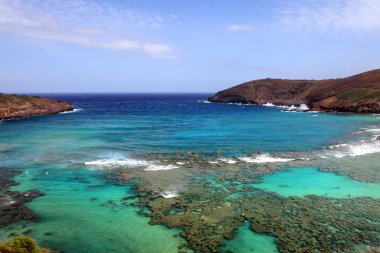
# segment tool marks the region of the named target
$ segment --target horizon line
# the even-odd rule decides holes
[[[25,93],[17,92],[10,92],[12,93],[6,92],[7,93],[0,92],[0,94],[6,94],[25,95],[39,95],[48,94],[46,95],[53,94],[61,94],[63,95],[68,94],[66,95],[75,94],[108,94],[112,95],[123,94],[212,94],[216,93],[215,91],[211,92],[212,91],[206,92],[194,92],[186,91],[184,92],[23,92]]]

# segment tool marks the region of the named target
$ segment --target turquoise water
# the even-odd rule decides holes
[[[279,253],[275,243],[275,238],[264,234],[259,234],[252,231],[249,226],[250,226],[248,221],[247,223],[239,228],[236,232],[236,238],[233,239],[226,242],[224,247],[222,248],[222,252],[246,253]]]
[[[252,186],[263,190],[275,192],[283,196],[288,197],[292,196],[303,197],[311,194],[336,198],[367,197],[380,198],[380,184],[360,182],[346,177],[337,175],[333,173],[321,172],[315,168],[298,168],[287,171],[283,171],[270,175],[264,176],[261,184],[253,184]]]
[[[38,223],[28,223],[28,227],[22,227],[21,223],[11,226],[0,234],[2,240],[7,240],[7,234],[14,232],[18,233],[29,229],[33,231],[28,234],[47,247],[63,250],[67,252],[82,252],[86,253],[105,252],[120,252],[121,248],[125,252],[177,252],[177,247],[186,242],[178,236],[179,230],[171,230],[162,226],[152,226],[148,224],[149,219],[137,214],[138,209],[125,204],[134,200],[123,201],[123,197],[133,197],[136,193],[128,186],[116,186],[98,178],[100,176],[90,172],[81,170],[67,171],[57,169],[49,171],[48,175],[34,168],[29,168],[29,173],[18,176],[16,180],[22,184],[12,189],[14,190],[25,191],[29,189],[38,189],[46,194],[42,197],[31,202],[28,206],[42,219]]]
[[[41,218],[38,222],[22,222],[0,229],[0,239],[5,240],[11,232],[20,233],[31,229],[30,235],[44,246],[69,253],[106,252],[137,252],[156,253],[177,252],[179,246],[186,242],[179,236],[180,230],[148,225],[149,219],[137,214],[139,209],[126,204],[135,200],[122,201],[124,197],[137,195],[132,185],[119,186],[107,180],[102,166],[85,166],[89,162],[105,162],[130,166],[137,161],[149,163],[153,156],[163,159],[174,154],[182,154],[190,151],[203,156],[214,155],[218,149],[224,156],[248,155],[252,152],[299,152],[318,151],[329,145],[354,140],[358,136],[351,134],[363,128],[380,128],[379,119],[373,116],[341,115],[318,113],[285,113],[278,108],[202,103],[208,96],[203,94],[189,95],[50,95],[56,98],[71,101],[79,111],[71,113],[0,122],[0,169],[20,169],[22,174],[15,179],[20,185],[12,189],[22,191],[36,188],[46,194],[30,202],[27,206]],[[379,185],[362,183],[329,173],[322,173],[312,168],[306,168],[264,176],[263,183],[253,186],[287,196],[304,196],[310,194],[335,197],[364,196],[379,198]],[[272,237],[253,233],[244,225],[238,231],[236,239],[227,242],[226,247],[235,252],[277,252]]]

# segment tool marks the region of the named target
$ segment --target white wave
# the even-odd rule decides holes
[[[168,191],[170,190],[166,191],[162,193],[161,194],[162,197],[165,198],[173,198],[178,197],[178,193],[175,191]]]
[[[177,165],[184,165],[186,163],[184,162],[176,162]]]
[[[213,164],[218,164],[218,161],[208,161],[208,163]]]
[[[173,198],[178,197],[180,191],[184,189],[184,186],[182,185],[174,185],[170,186],[164,191],[160,193],[161,196],[165,198]]]
[[[250,163],[274,163],[289,162],[295,160],[295,159],[282,158],[278,158],[272,157],[268,154],[263,154],[255,157],[239,157],[239,159],[245,162]]]
[[[173,198],[178,197],[178,191],[175,189],[169,189],[165,191],[160,193],[160,195],[164,198]]]
[[[368,132],[375,133],[380,133],[380,128],[375,128],[373,129],[367,129],[364,131]]]
[[[310,108],[305,104],[301,104],[299,107],[300,110],[304,111],[308,111]]]
[[[280,105],[276,105],[272,103],[268,102],[269,103],[262,104],[260,105],[267,107],[273,107],[285,109],[293,108],[290,106]]]
[[[232,159],[226,158],[219,158],[218,160],[228,164],[233,164],[237,163],[237,161]]]
[[[148,171],[157,171],[166,170],[170,170],[178,168],[178,166],[172,165],[168,164],[170,165],[149,164],[151,165],[149,165],[143,170]]]
[[[350,144],[344,143],[342,144],[338,144],[329,146],[328,148],[331,149],[342,147],[344,147]]]
[[[145,166],[149,166],[150,164],[149,162],[144,160],[128,159],[121,160],[113,159],[99,159],[101,160],[97,160],[89,162],[85,162],[85,165],[91,166],[102,167],[108,167],[123,166],[134,167]]]
[[[377,138],[375,137],[369,141],[362,141],[355,143],[348,143],[335,145],[331,146],[320,155],[321,158],[331,158],[329,157],[341,158],[349,156],[353,157],[376,153],[380,153],[380,141],[375,139]]]
[[[169,170],[178,168],[179,167],[174,165],[168,164],[169,165],[162,164],[158,162],[153,161],[149,161],[134,159],[102,159],[93,161],[88,162],[84,162],[86,166],[90,166],[94,168],[106,168],[106,169],[118,167],[130,167],[132,168],[141,167],[146,171],[152,171]]]
[[[82,110],[81,108],[76,108],[71,111],[66,111],[59,113],[61,114],[65,114],[78,112]]]
[[[310,108],[305,104],[300,104],[300,106],[296,106],[292,105],[286,109],[288,110],[286,111],[299,111],[304,112],[309,110]]]
[[[206,104],[211,103],[213,103],[207,100],[198,100],[199,103],[208,103]]]

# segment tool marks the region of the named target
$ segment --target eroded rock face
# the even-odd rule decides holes
[[[380,113],[380,69],[345,78],[322,80],[297,80],[275,79],[264,79],[247,82],[219,92],[208,99],[212,102],[231,103],[260,104],[271,103],[275,105],[288,105],[286,106],[305,104],[312,110],[332,112],[376,113]]]
[[[53,100],[55,99],[48,99],[40,97],[33,96],[17,95],[9,95],[0,93],[0,120],[20,118],[32,116],[52,114],[58,113],[66,111],[71,111],[74,109],[72,105],[63,101]]]

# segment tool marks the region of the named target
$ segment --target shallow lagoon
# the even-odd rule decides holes
[[[279,253],[275,243],[275,238],[264,234],[259,234],[252,231],[249,227],[249,222],[239,228],[236,233],[236,238],[226,242],[224,246],[222,247],[221,252],[247,253]]]
[[[271,175],[267,175],[262,178],[262,183],[258,184],[254,184],[251,186],[267,191],[272,191],[280,195],[287,197],[293,196],[302,197],[313,194],[319,196],[324,196],[334,198],[344,198],[365,197],[380,198],[380,184],[360,182],[349,178],[332,173],[322,172],[315,168],[298,168],[285,171],[281,171]]]
[[[5,230],[0,230],[0,235],[2,240],[6,239],[11,232],[20,233],[31,230],[28,234],[47,247],[69,253],[122,252],[177,252],[179,246],[186,242],[178,235],[180,230],[170,229],[163,226],[153,226],[148,224],[149,219],[137,214],[138,209],[124,204],[129,203],[135,199],[123,201],[123,197],[133,197],[136,193],[128,186],[119,186],[108,183],[101,179],[98,172],[77,170],[73,171],[57,170],[50,170],[47,176],[44,171],[30,168],[28,174],[24,173],[16,178],[22,184],[12,189],[22,191],[39,188],[45,195],[32,201],[28,206],[42,219],[35,223],[28,223],[22,222],[11,226]],[[27,227],[21,226],[27,223]]]

